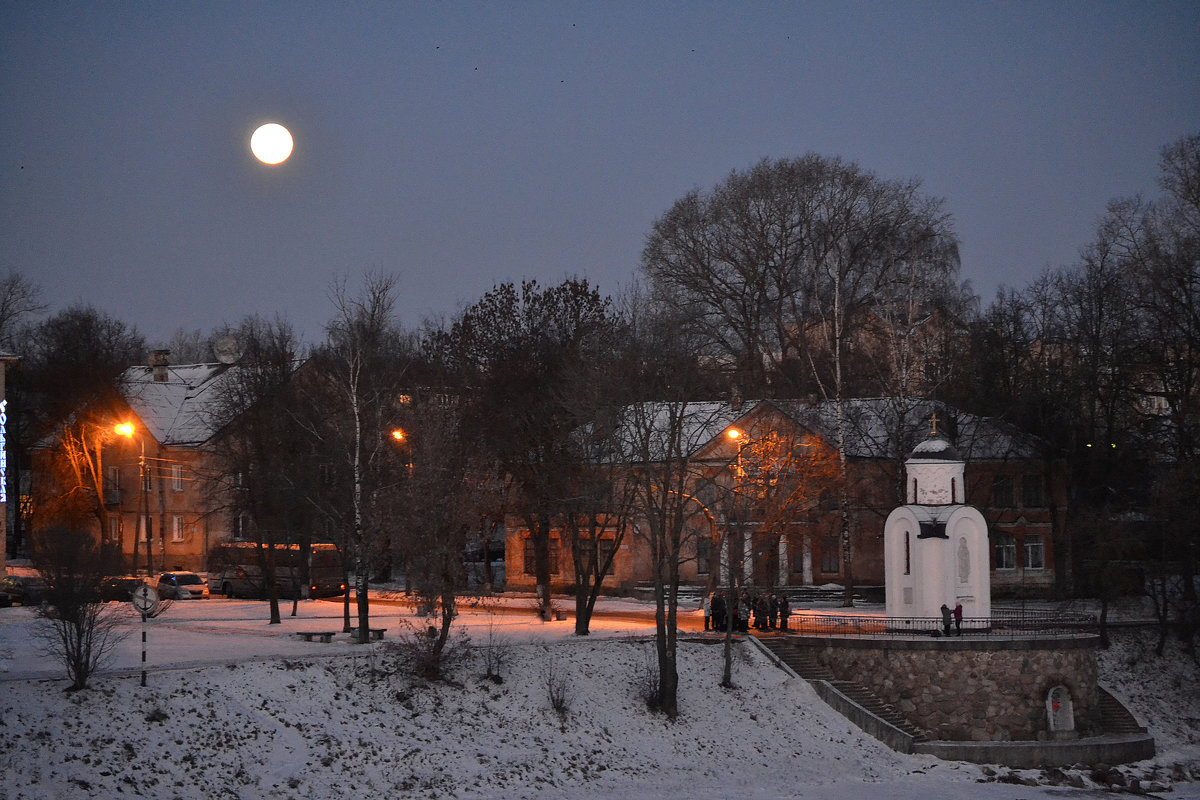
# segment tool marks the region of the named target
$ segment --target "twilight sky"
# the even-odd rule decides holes
[[[285,316],[311,344],[332,314],[328,286],[340,275],[357,284],[365,270],[397,273],[404,324],[451,315],[499,282],[532,277],[548,284],[579,273],[614,294],[636,276],[641,249],[653,221],[691,187],[708,187],[765,157],[842,156],[887,179],[921,178],[928,193],[945,199],[961,242],[962,273],[987,305],[1000,285],[1023,287],[1044,268],[1072,263],[1110,198],[1155,193],[1160,148],[1200,129],[1200,4],[1189,2],[800,2],[216,3],[7,2],[0,6],[0,273],[16,269],[41,286],[51,312],[84,301],[130,324],[157,344],[180,329],[205,331],[253,313]],[[249,134],[265,120],[286,124],[297,142],[292,157],[278,168],[261,165],[249,154]]]

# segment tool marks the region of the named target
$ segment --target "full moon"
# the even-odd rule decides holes
[[[289,131],[282,125],[275,123],[267,123],[256,129],[250,140],[250,147],[255,157],[262,162],[269,165],[276,165],[281,163],[289,157],[293,148],[293,140]]]

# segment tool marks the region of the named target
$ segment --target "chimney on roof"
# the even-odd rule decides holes
[[[152,369],[153,379],[156,382],[166,382],[168,379],[168,371],[170,350],[164,349],[152,351],[150,355],[150,365]]]
[[[739,389],[736,384],[731,386],[730,397],[730,405],[733,412],[737,413],[741,412],[742,400]]]

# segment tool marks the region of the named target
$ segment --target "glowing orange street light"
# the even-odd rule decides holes
[[[738,439],[741,435],[741,430],[734,428],[730,428],[727,432],[727,436],[731,439]]]
[[[391,430],[391,435],[393,439],[399,442],[405,440],[405,434],[403,430],[399,428]]]
[[[132,438],[134,431],[134,426],[130,423],[121,423],[113,427],[117,434],[128,438]]]

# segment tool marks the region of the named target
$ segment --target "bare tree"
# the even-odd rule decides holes
[[[369,641],[369,608],[368,589],[375,549],[387,520],[380,512],[381,495],[389,484],[382,467],[391,455],[391,422],[403,395],[402,383],[408,363],[403,352],[403,338],[393,318],[397,280],[392,275],[366,275],[360,296],[352,296],[343,280],[334,284],[331,294],[337,312],[329,325],[327,345],[318,352],[319,370],[327,377],[333,390],[334,406],[323,410],[310,433],[320,440],[325,451],[345,470],[350,497],[346,499],[349,540],[355,561],[355,592],[360,643]]]
[[[302,499],[308,465],[300,456],[305,439],[295,421],[296,393],[290,384],[300,361],[296,354],[297,343],[290,325],[281,320],[268,321],[252,317],[241,323],[236,334],[242,353],[239,363],[222,375],[214,397],[212,427],[220,433],[214,438],[213,451],[216,456],[219,500],[235,517],[250,521],[249,532],[258,544],[257,553],[269,604],[270,624],[281,623],[277,569],[276,545],[298,543],[297,538],[307,538],[307,530],[296,518],[309,510]]]
[[[845,437],[841,408],[855,384],[849,369],[853,352],[867,346],[857,334],[861,322],[876,305],[913,304],[913,283],[924,289],[949,285],[956,277],[958,261],[951,225],[941,201],[922,196],[919,181],[885,181],[851,163],[809,155],[797,160],[763,161],[745,173],[734,172],[708,195],[693,191],[655,223],[641,261],[657,296],[682,307],[706,353],[735,362],[739,381],[752,389],[766,389],[769,379],[791,393],[811,387],[838,407],[837,443],[843,478],[846,470]],[[846,580],[846,604],[852,597],[850,496],[839,497],[843,570]],[[844,478],[838,484],[844,491],[851,485]]]
[[[0,350],[12,350],[16,344],[15,338],[17,333],[28,318],[41,313],[47,308],[41,301],[41,292],[39,287],[32,283],[19,272],[10,271],[0,279]]]
[[[580,454],[572,437],[581,424],[561,389],[566,376],[595,351],[593,342],[608,335],[612,324],[609,302],[584,280],[570,279],[545,290],[532,280],[518,287],[510,283],[496,287],[468,309],[447,330],[433,333],[427,343],[432,359],[457,387],[463,400],[464,423],[471,436],[487,448],[501,472],[512,484],[514,510],[525,519],[533,544],[539,611],[547,620],[551,613],[550,532],[560,524],[572,477],[580,468]]]
[[[87,307],[72,307],[28,329],[25,356],[11,388],[22,398],[23,413],[17,418],[18,442],[40,441],[43,449],[39,456],[46,467],[33,487],[33,525],[45,529],[58,525],[78,528],[90,516],[105,530],[109,502],[105,492],[104,448],[114,439],[114,426],[124,420],[127,407],[121,397],[119,379],[122,372],[141,358],[145,350],[142,338],[123,324]]]
[[[489,481],[495,469],[464,435],[457,407],[439,397],[418,399],[400,409],[397,418],[402,425],[392,443],[396,451],[393,471],[397,480],[401,524],[393,534],[397,549],[401,551],[407,575],[431,619],[428,647],[423,651],[421,670],[429,677],[439,676],[442,656],[450,639],[451,626],[457,613],[457,597],[466,587],[464,559],[468,531],[474,530],[486,513],[491,499]]]

